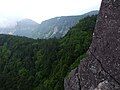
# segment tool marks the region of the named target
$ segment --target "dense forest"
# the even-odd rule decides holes
[[[90,16],[92,17],[87,17],[79,21],[79,22],[76,26],[72,27],[69,31],[63,38],[59,39],[38,39],[36,40],[24,37],[13,36],[9,35],[0,35],[0,90],[64,90],[64,79],[69,72],[76,67],[77,67],[80,62],[80,60],[86,56],[85,54],[88,49],[92,39],[92,34],[95,26],[96,18],[98,16]]]

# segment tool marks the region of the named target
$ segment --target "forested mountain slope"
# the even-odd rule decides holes
[[[63,90],[64,88],[64,79],[67,74],[68,73],[79,64],[80,60],[84,57],[87,50],[91,42],[93,30],[94,30],[96,20],[96,16],[90,16],[92,17],[87,17],[79,21],[79,22],[76,26],[72,27],[69,31],[63,38],[59,39],[36,39],[38,40],[31,39],[24,37],[20,37],[8,35],[0,35],[0,90]]]

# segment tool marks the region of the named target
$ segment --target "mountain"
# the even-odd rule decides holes
[[[15,35],[22,36],[31,37],[32,32],[37,28],[39,24],[29,19],[24,19],[22,20],[16,23],[18,24],[15,26],[15,32],[12,34]]]
[[[90,16],[92,17],[87,17],[81,20],[73,27],[72,27],[64,37],[59,39],[51,38],[53,39],[33,39],[24,37],[8,35],[0,35],[0,90],[64,90],[64,79],[72,69],[76,68],[79,64],[81,59],[87,56],[85,54],[91,44],[93,32],[95,25],[97,16]]]
[[[13,34],[15,31],[15,26],[17,25],[17,21],[21,19],[19,18],[12,18],[4,17],[0,17],[0,34]]]
[[[98,14],[98,11],[93,11],[86,13],[86,14],[74,16],[67,16],[57,17],[44,21],[40,24],[37,23],[29,19],[26,19],[20,20],[16,22],[14,20],[14,24],[11,20],[11,25],[9,21],[8,25],[5,27],[1,27],[0,30],[0,34],[8,34],[20,36],[23,36],[31,38],[38,39],[36,38],[42,39],[55,38],[53,37],[58,38],[60,38],[64,36],[65,36],[68,31],[72,27],[80,21],[78,20],[80,20],[88,16],[90,16]]]
[[[5,28],[1,27],[0,30],[0,34],[8,34],[12,35],[15,31],[15,28],[13,27],[3,27]]]
[[[0,34],[9,34],[13,35],[22,36],[31,37],[31,34],[34,30],[35,29],[37,28],[39,24],[29,19],[22,19],[24,20],[17,21],[15,22],[14,20],[14,24],[12,21],[5,25],[8,25],[5,27],[4,28],[2,24],[0,27]]]
[[[68,31],[68,30],[76,24],[78,23],[78,21],[88,16],[90,16],[98,14],[98,11],[93,11],[86,13],[86,14],[74,16],[68,16],[56,17],[42,22],[37,29],[38,30],[34,30],[33,33],[32,37],[35,38],[45,38],[43,39],[51,38],[55,38],[53,37],[59,38],[64,36]]]

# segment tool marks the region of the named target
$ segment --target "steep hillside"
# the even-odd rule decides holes
[[[77,67],[81,59],[86,56],[85,53],[87,50],[91,42],[92,37],[92,33],[94,29],[96,20],[96,16],[91,16],[80,20],[78,24],[70,29],[69,31],[63,38],[59,39],[38,39],[36,40],[28,38],[6,35],[0,35],[0,90],[63,90],[64,88],[64,79],[68,72],[69,72],[76,67]]]
[[[35,38],[43,38],[41,39],[45,38],[44,39],[52,38],[56,37],[57,38],[63,37],[68,31],[68,30],[76,24],[78,23],[78,21],[88,16],[97,15],[98,13],[98,11],[92,11],[85,14],[76,16],[65,16],[53,18],[42,22],[37,29],[38,30],[34,30],[33,33],[32,37]]]

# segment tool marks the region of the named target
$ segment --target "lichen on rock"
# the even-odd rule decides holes
[[[73,74],[72,74],[71,78],[66,78],[65,81],[65,90],[116,90],[120,90],[120,32],[120,0],[102,0],[102,2],[96,25],[94,32],[94,34],[91,46],[89,48],[88,53],[87,51],[88,56],[83,60],[81,62],[78,68],[78,69],[77,73],[72,71]],[[70,85],[74,85],[72,87],[72,89]],[[81,82],[78,84],[76,83]],[[79,79],[76,79],[77,78]],[[79,86],[79,89],[78,88]]]

